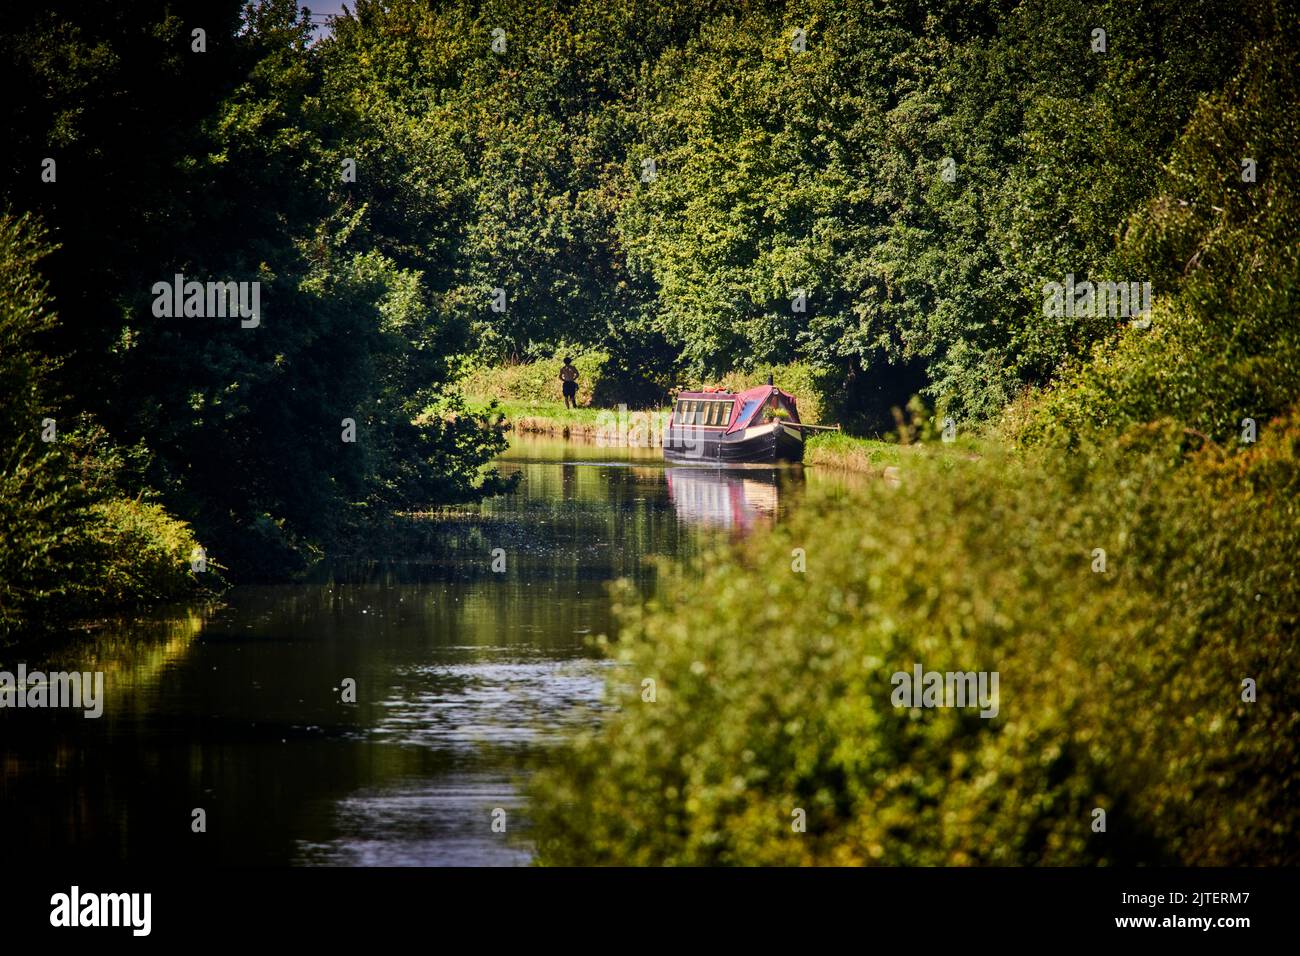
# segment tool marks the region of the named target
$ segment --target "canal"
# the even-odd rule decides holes
[[[168,608],[149,618],[71,639],[45,660],[21,659],[28,669],[101,671],[105,674],[104,714],[91,720],[75,710],[0,710],[0,826],[9,851],[84,863],[141,862],[364,865],[522,865],[531,859],[530,827],[519,784],[566,730],[599,721],[608,667],[594,641],[614,634],[606,585],[622,576],[653,588],[653,558],[686,559],[716,537],[742,537],[796,506],[806,482],[850,480],[796,469],[666,467],[655,449],[604,448],[558,440],[517,438],[499,463],[503,472],[521,474],[515,492],[429,519],[400,551],[325,567],[303,584],[235,587],[213,608]],[[20,658],[0,660],[0,669],[13,671]]]

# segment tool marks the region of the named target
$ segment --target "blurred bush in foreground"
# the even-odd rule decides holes
[[[1169,423],[1139,427],[1113,443],[1066,456],[1047,449],[1016,456],[992,452],[977,461],[920,457],[905,470],[901,487],[815,494],[775,531],[664,574],[652,600],[624,592],[613,695],[618,707],[601,728],[577,738],[532,785],[541,861],[552,864],[1294,864],[1300,860],[1300,685],[1296,678],[1300,583],[1295,566],[1300,484],[1300,422],[1294,413],[1263,427],[1258,445],[1226,452]],[[895,709],[890,675],[919,663],[927,670],[1000,672],[1000,711],[990,720],[973,709]],[[791,570],[796,547],[806,551],[806,573]],[[1245,678],[1257,682],[1258,700],[1243,701]],[[642,700],[643,680],[656,681],[656,701]],[[793,832],[796,808],[806,811],[806,833]],[[1097,807],[1106,812],[1106,832],[1092,829]],[[1106,572],[1093,571],[1098,548],[1105,550]]]

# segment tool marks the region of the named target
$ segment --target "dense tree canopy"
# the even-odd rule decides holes
[[[382,510],[472,497],[497,486],[483,470],[501,437],[458,405],[455,380],[465,368],[577,348],[606,353],[626,395],[659,395],[675,382],[799,360],[873,428],[916,392],[964,422],[993,419],[1019,394],[1144,347],[1110,315],[1044,316],[1044,286],[1065,278],[1153,283],[1157,302],[1202,330],[1226,293],[1225,272],[1189,278],[1215,249],[1294,248],[1288,118],[1297,21],[1289,3],[1170,0],[794,0],[787,2],[360,0],[318,41],[292,0],[192,5],[94,0],[13,10],[0,40],[5,206],[43,222],[54,249],[40,263],[57,317],[32,346],[58,366],[48,389],[66,416],[103,429],[125,491],[153,488],[216,549],[249,571],[291,564]],[[260,284],[259,321],[155,315],[155,285],[174,278]],[[1293,266],[1273,257],[1273,297],[1260,314],[1284,315],[1294,294]],[[1242,389],[1215,416],[1220,429],[1243,408],[1277,411],[1283,399]],[[1104,403],[1061,395],[1060,420],[1096,418]],[[1188,282],[1201,289],[1199,312],[1169,305]],[[1237,166],[1249,154],[1259,166],[1258,189],[1245,189]],[[1126,386],[1134,414],[1151,387],[1139,375]],[[1236,370],[1260,350],[1242,342]],[[345,419],[355,423],[356,442],[341,441]]]
[[[7,201],[42,215],[60,249],[46,260],[59,321],[47,345],[63,359],[59,383],[69,414],[91,413],[121,446],[139,448],[137,483],[155,488],[241,573],[292,565],[379,506],[421,505],[470,497],[486,489],[479,468],[499,446],[499,436],[443,399],[445,414],[414,420],[442,395],[453,357],[465,348],[469,327],[431,301],[437,291],[422,271],[369,240],[340,158],[354,156],[347,131],[323,106],[320,64],[309,45],[310,24],[289,1],[241,7],[216,3],[182,14],[169,4],[79,4],[15,14],[3,39],[7,116],[16,148],[6,154]],[[232,318],[158,315],[155,284],[185,281],[258,283],[260,313],[254,325]],[[353,423],[356,441],[344,441],[345,419]]]
[[[1041,384],[1116,330],[1106,317],[1043,322],[1042,287],[1065,277],[1148,281],[1140,263],[1117,257],[1129,219],[1155,191],[1163,163],[1200,97],[1221,88],[1237,70],[1246,41],[1279,27],[1272,10],[1213,0],[1189,3],[965,2],[808,2],[790,3],[652,3],[576,4],[361,2],[319,50],[331,114],[348,114],[369,167],[356,192],[376,241],[402,264],[434,263],[441,307],[475,326],[478,354],[487,361],[551,351],[567,342],[608,350],[667,385],[675,374],[714,375],[773,362],[806,361],[854,390],[888,384],[880,400],[901,403],[916,389],[961,417],[988,418],[1027,385]],[[487,307],[495,288],[505,291],[505,311]]]

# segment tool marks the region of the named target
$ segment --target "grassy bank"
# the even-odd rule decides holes
[[[859,438],[838,433],[822,433],[813,435],[806,440],[804,461],[805,465],[884,475],[891,469],[897,470],[910,455],[915,454],[915,448],[871,439]]]
[[[460,382],[460,390],[471,401],[481,403],[493,400],[503,404],[520,405],[536,404],[564,409],[559,376],[564,363],[561,357],[549,359],[478,367],[468,372]],[[577,401],[580,407],[592,406],[597,390],[603,382],[603,371],[607,361],[606,354],[599,352],[584,352],[573,357],[573,365],[579,371]]]
[[[560,402],[534,401],[498,401],[496,408],[516,433],[561,437],[594,442],[598,441],[647,447],[660,445],[669,410],[635,410],[601,409],[589,407],[567,408]],[[481,397],[470,401],[470,408],[477,412],[485,411],[489,403]]]

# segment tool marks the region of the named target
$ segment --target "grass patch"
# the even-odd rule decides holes
[[[916,442],[907,445],[875,439],[857,437],[835,432],[815,433],[806,440],[804,465],[881,475],[898,473],[898,469],[920,458],[959,459],[976,459],[999,448],[987,440],[964,435],[951,444],[936,441]]]
[[[804,462],[808,465],[870,473],[883,474],[886,468],[899,466],[907,456],[911,447],[872,439],[859,438],[839,433],[820,433],[806,439]]]
[[[619,433],[620,414],[625,431],[622,443],[643,446],[659,445],[670,409],[646,411],[628,410],[625,415],[618,410],[587,407],[567,408],[560,402],[538,401],[497,401],[496,411],[502,415],[516,433],[555,436],[595,441],[602,436],[607,439]],[[490,407],[488,398],[479,397],[469,402],[469,410],[478,414],[486,413]]]
[[[539,424],[548,423],[558,428],[564,426],[595,427],[600,420],[601,413],[609,414],[609,410],[590,407],[566,408],[562,402],[552,401],[500,401],[497,407],[507,420],[518,427],[518,423],[530,420]],[[487,404],[479,398],[480,407]]]
[[[461,392],[470,400],[483,403],[494,399],[501,403],[553,405],[563,409],[560,375],[563,364],[561,357],[551,359],[476,368],[467,373],[460,382]],[[602,381],[607,356],[600,352],[589,352],[573,355],[574,366],[579,372],[577,399],[580,406],[590,406],[595,391]]]

